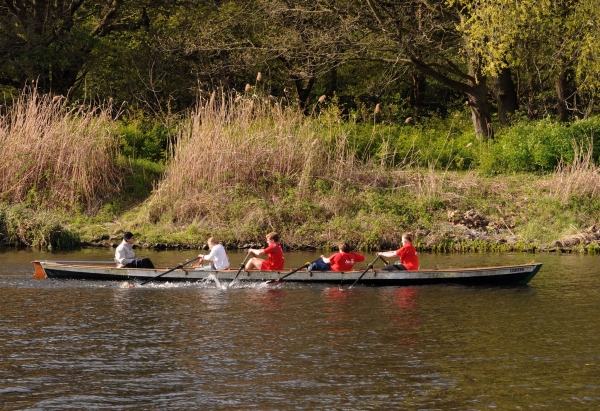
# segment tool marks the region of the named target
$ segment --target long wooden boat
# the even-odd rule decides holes
[[[360,279],[359,283],[365,285],[387,286],[433,284],[446,283],[469,284],[504,285],[527,284],[538,272],[543,264],[533,262],[528,264],[492,267],[437,269],[424,269],[416,271],[386,271],[371,269]],[[168,268],[143,269],[129,268],[116,268],[113,262],[71,261],[53,261],[44,260],[33,262],[35,269],[34,278],[47,278],[128,281],[145,281],[167,272]],[[301,270],[285,278],[284,282],[314,283],[353,284],[365,270],[356,270],[344,272],[322,272]],[[199,271],[190,266],[173,270],[155,280],[165,282],[187,281],[191,282],[211,280],[214,276],[221,281],[232,281],[237,273],[237,269],[218,271]],[[236,279],[240,281],[261,281],[276,280],[292,270],[270,271],[255,271],[241,272]]]

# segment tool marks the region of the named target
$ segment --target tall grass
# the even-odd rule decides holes
[[[65,106],[63,97],[39,94],[35,88],[27,88],[19,96],[0,116],[0,145],[3,151],[0,157],[0,200],[9,203],[25,203],[34,208],[78,208],[93,209],[99,206],[104,199],[118,193],[121,181],[116,161],[118,149],[113,130],[114,126],[109,107],[97,106],[78,106],[70,108]]]
[[[383,168],[377,168],[370,159],[358,159],[349,137],[353,124],[339,120],[339,114],[335,110],[323,114],[319,119],[307,118],[297,111],[273,101],[256,97],[235,99],[223,92],[218,96],[213,93],[210,99],[201,101],[187,123],[183,125],[169,165],[164,178],[151,200],[151,211],[155,216],[172,210],[174,219],[188,221],[210,214],[213,208],[230,201],[229,196],[236,195],[259,196],[263,198],[284,197],[288,189],[298,190],[300,196],[309,194],[317,181],[334,191],[342,190],[351,182],[367,181],[364,171],[369,168],[369,181],[386,178]],[[379,176],[373,174],[374,169],[382,171]]]
[[[551,196],[565,206],[573,197],[582,198],[593,198],[600,194],[600,169],[593,160],[594,146],[592,137],[586,142],[579,145],[577,141],[573,141],[573,160],[569,163],[561,161],[551,179],[549,185]]]

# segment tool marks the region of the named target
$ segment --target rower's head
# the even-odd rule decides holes
[[[267,242],[271,241],[275,242],[279,242],[279,234],[276,232],[272,232],[268,234],[267,233],[266,238]]]
[[[129,232],[125,232],[123,236],[123,240],[128,243],[131,244],[132,244],[135,242],[135,238],[133,234],[134,233]]]
[[[408,243],[412,244],[413,240],[413,234],[407,232],[402,235],[402,243],[408,242]]]
[[[214,238],[216,237],[211,237],[207,240],[207,244],[210,249],[211,249],[216,245],[219,243],[218,239]]]
[[[351,248],[348,243],[344,242],[338,244],[339,250],[342,252],[350,252]]]

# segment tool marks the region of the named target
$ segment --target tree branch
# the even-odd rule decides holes
[[[428,75],[446,85],[457,90],[470,94],[474,92],[473,88],[467,84],[454,80],[447,76],[437,71],[432,66],[425,63],[413,56],[410,56],[410,63],[418,70],[424,74]]]
[[[113,30],[108,28],[113,24],[111,21],[117,12],[120,8],[123,0],[112,0],[107,10],[102,17],[100,21],[92,33],[93,36],[103,37]]]
[[[69,10],[71,16],[73,16],[80,7],[84,1],[85,0],[72,0]]]
[[[381,27],[382,31],[386,31],[382,16],[379,12],[375,7],[372,0],[366,0],[367,3],[373,14]]]

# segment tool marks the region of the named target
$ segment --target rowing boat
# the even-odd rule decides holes
[[[501,285],[527,284],[538,272],[543,264],[533,262],[529,264],[489,267],[434,269],[423,269],[415,271],[385,271],[372,269],[365,273],[358,283],[365,285],[390,286],[433,284],[445,283]],[[167,272],[168,268],[143,269],[133,268],[115,268],[114,262],[90,261],[60,261],[40,260],[33,262],[35,269],[34,277],[39,279],[44,278],[125,281],[146,281]],[[284,282],[350,284],[355,282],[363,272],[359,270],[340,272],[327,271],[321,272],[301,270],[286,278]],[[185,281],[191,282],[206,281],[215,277],[221,281],[234,280],[237,270],[233,269],[220,271],[199,271],[190,266],[175,269],[156,279],[156,281],[168,282]],[[239,281],[274,281],[292,271],[286,269],[279,271],[242,271],[238,277]]]

